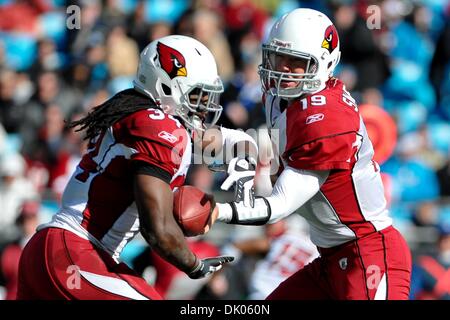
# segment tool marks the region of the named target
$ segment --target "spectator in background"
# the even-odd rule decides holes
[[[99,89],[101,90],[96,91],[91,94],[86,96],[83,102],[83,104],[82,108],[84,113],[90,112],[94,106],[99,105],[106,101],[110,96],[107,90],[103,89]]]
[[[174,24],[173,26],[173,30],[175,34],[187,35],[192,37],[194,34],[194,16],[197,10],[192,6],[186,10]]]
[[[10,133],[15,133],[19,131],[19,126],[23,120],[22,115],[22,110],[18,104],[16,100],[16,96],[17,90],[16,86],[17,78],[17,73],[11,70],[4,69],[0,69],[0,123],[2,123],[6,131]]]
[[[115,26],[121,25],[125,27],[126,20],[126,16],[122,10],[119,6],[119,1],[115,0],[107,0],[102,2],[102,13],[100,19],[105,26],[109,29]]]
[[[228,1],[223,11],[224,20],[228,30],[227,35],[231,50],[237,69],[242,69],[243,61],[241,56],[240,43],[247,33],[253,33],[258,39],[262,39],[265,25],[268,18],[266,11],[255,1],[247,0],[231,0],[233,1]]]
[[[25,177],[25,162],[22,156],[18,154],[8,154],[0,158],[0,244],[12,240],[17,234],[17,230],[14,226],[14,223],[19,214],[22,203],[27,200],[38,199],[38,194],[34,187]]]
[[[442,168],[437,171],[437,173],[440,189],[440,195],[443,196],[450,196],[450,162],[449,157],[448,157],[446,162]],[[449,156],[450,154],[450,149],[449,151]]]
[[[86,55],[83,61],[75,65],[74,69],[74,84],[82,90],[97,90],[106,86],[109,76],[110,76],[106,59],[107,55],[107,49],[102,39],[97,39],[88,45]]]
[[[64,121],[70,119],[64,119],[63,115],[59,106],[55,104],[50,104],[45,111],[45,120],[43,125],[38,132],[38,141],[33,147],[41,150],[43,164],[48,171],[48,178],[45,182],[44,188],[51,190],[55,196],[55,200],[59,201],[65,184],[76,167],[86,149],[87,142],[82,140],[80,133],[71,131],[66,127]],[[30,165],[32,168],[36,164],[34,160],[30,158]],[[76,114],[69,118],[81,118],[82,114]],[[33,154],[36,154],[34,150]]]
[[[107,39],[106,46],[107,57],[106,58],[110,75],[111,78],[122,77],[133,77],[138,67],[139,53],[137,43],[127,36],[124,27],[119,25],[114,27],[109,34]]]
[[[154,39],[149,39],[149,35],[152,31],[152,27],[149,22],[146,21],[145,16],[145,1],[139,1],[136,6],[132,14],[128,16],[128,20],[126,23],[127,28],[128,28],[127,32],[132,38],[136,40],[140,53],[145,47],[147,43]]]
[[[382,171],[388,173],[393,179],[393,191],[392,198],[393,202],[406,202],[418,204],[421,201],[435,200],[439,195],[439,187],[436,174],[430,166],[420,159],[421,153],[426,147],[426,141],[423,135],[416,132],[400,137],[397,145],[396,156],[387,161],[382,167]],[[428,187],[420,188],[425,185]]]
[[[35,61],[30,68],[29,72],[31,76],[34,81],[37,79],[38,75],[46,71],[56,71],[62,67],[62,61],[60,56],[57,51],[56,45],[52,39],[46,39],[44,38],[38,42],[38,53]]]
[[[417,205],[414,218],[413,220],[416,225],[419,226],[423,226],[438,227],[438,209],[435,202],[429,201],[425,201]]]
[[[26,72],[18,72],[16,75],[15,85],[14,100],[15,104],[18,106],[22,106],[27,102],[28,102],[31,97],[33,94],[35,89],[34,84],[31,80],[31,75]],[[21,110],[22,113],[25,110]]]
[[[418,257],[413,265],[410,298],[420,300],[450,300],[450,224],[442,223],[439,227],[439,237],[436,246],[437,251],[433,253],[424,255]]]
[[[260,81],[258,75],[258,66],[260,62],[260,54],[259,41],[253,33],[247,33],[242,39],[241,45],[242,63],[242,70],[237,71],[229,83],[222,97],[223,104],[225,105],[225,118],[230,121],[232,126],[238,128],[245,130],[257,127],[265,122],[261,99],[261,94]]]
[[[106,31],[100,24],[99,20],[102,10],[101,1],[97,0],[81,0],[81,7],[80,28],[71,30],[67,34],[68,37],[69,51],[74,58],[82,58],[87,48],[94,38],[104,38]]]
[[[261,239],[260,248],[265,255],[263,259],[257,263],[254,271],[251,276],[249,286],[249,299],[254,300],[264,299],[283,281],[319,256],[317,249],[309,238],[306,222],[302,221],[300,217],[293,217],[265,226],[265,237]]]
[[[151,25],[150,32],[151,33],[147,34],[149,41],[152,41],[159,38],[167,36],[171,34],[171,27],[167,22],[161,21],[160,22],[156,22]]]
[[[4,284],[6,288],[6,300],[15,300],[18,286],[18,271],[19,261],[22,250],[28,241],[35,232],[38,224],[40,203],[36,201],[26,201],[22,204],[20,212],[15,222],[15,223],[19,230],[19,234],[17,239],[6,246],[0,254],[0,272],[4,281]]]
[[[215,12],[202,9],[196,11],[193,17],[193,37],[206,45],[211,51],[217,62],[219,75],[224,83],[227,83],[232,77],[235,70],[233,58],[231,54],[230,47],[221,28],[220,16],[219,18]]]
[[[59,107],[62,114],[62,118],[66,119],[78,109],[80,104],[80,93],[73,89],[66,87],[57,73],[48,71],[38,76],[38,85],[37,90],[29,103],[25,105],[24,117],[21,120],[21,128],[20,128],[24,143],[24,150],[25,154],[29,154],[29,152],[38,137],[36,134],[45,123],[46,119],[46,110],[50,105],[55,104]]]
[[[87,142],[83,140],[81,134],[65,127],[61,137],[62,141],[62,144],[55,155],[55,165],[50,168],[48,186],[52,191],[57,201],[60,202],[64,188],[82,157],[87,151]],[[80,113],[72,116],[70,120],[73,121],[78,120],[82,118],[82,114]]]
[[[249,114],[246,108],[238,101],[232,101],[226,106],[225,111],[225,115],[229,120],[235,128],[241,128],[245,130],[249,127]]]
[[[450,9],[447,18],[447,22],[439,37],[437,41],[436,46],[430,68],[430,80],[434,88],[437,98],[438,104],[442,103],[444,97],[450,95],[450,91],[444,92],[444,85],[446,82],[445,78],[449,79],[450,69]],[[450,114],[446,115],[450,117]]]
[[[50,6],[47,1],[41,0],[34,0],[28,1],[22,0],[18,0],[5,5],[0,6],[0,30],[7,31],[23,32],[35,35],[39,34],[39,15],[50,10]]]
[[[44,121],[42,126],[39,131],[39,136],[46,144],[50,152],[50,155],[52,159],[55,157],[58,152],[63,146],[64,117],[62,113],[61,108],[55,104],[51,104],[46,107],[44,115]]]
[[[359,13],[356,9],[353,4],[348,4],[344,3],[345,4],[337,5],[334,9],[335,24],[341,39],[341,56],[342,62],[346,64],[351,63],[356,70],[357,78],[354,89],[358,91],[363,91],[369,88],[377,88],[386,80],[390,73],[387,58],[380,49],[375,38],[374,32],[367,28],[365,19]]]

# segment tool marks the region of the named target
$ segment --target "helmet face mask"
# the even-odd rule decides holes
[[[215,123],[221,115],[222,107],[219,103],[220,96],[224,89],[221,81],[218,75],[216,63],[210,51],[198,41],[190,37],[175,35],[158,39],[151,43],[142,51],[139,63],[139,67],[134,82],[135,89],[151,97],[161,108],[166,113],[180,117],[187,129],[192,130],[204,130]],[[207,125],[205,121],[208,117],[213,120]],[[196,95],[198,99],[193,102],[192,98]]]
[[[180,107],[175,110],[176,114],[183,120],[188,128],[198,130],[204,130],[213,125],[218,121],[222,111],[222,107],[219,103],[220,96],[223,91],[223,85],[214,85],[198,84],[192,86],[184,92],[180,89]],[[179,89],[182,86],[179,83]]]
[[[292,98],[301,96],[304,92],[315,92],[320,86],[320,81],[316,80],[318,60],[312,55],[269,45],[263,45],[262,49],[263,57],[263,63],[259,68],[259,73],[262,85],[264,91],[270,91],[275,92],[278,96],[286,98]],[[292,73],[280,71],[277,61],[277,57],[281,55],[285,55],[303,62],[305,66],[304,68],[305,72],[303,73]],[[295,86],[286,87],[282,84],[290,82],[297,82]]]
[[[262,46],[262,64],[258,67],[263,91],[267,94],[287,99],[300,97],[306,94],[312,94],[323,89],[327,80],[331,77],[340,57],[339,38],[336,29],[327,16],[316,10],[302,8],[294,10],[283,16],[274,24],[266,41]],[[283,68],[276,64],[276,57],[289,58],[293,65],[285,64]],[[297,72],[302,69],[296,67],[301,61],[303,65],[303,72]]]

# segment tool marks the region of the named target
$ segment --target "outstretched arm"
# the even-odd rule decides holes
[[[213,162],[213,160],[217,160],[226,164],[228,164],[231,159],[238,157],[243,158],[250,157],[256,160],[258,156],[258,147],[253,137],[241,130],[230,129],[223,127],[216,127],[206,130],[202,138],[202,149],[205,156],[205,160]]]
[[[232,224],[255,225],[261,225],[267,223],[274,223],[286,217],[303,205],[319,191],[321,186],[327,179],[329,171],[298,170],[287,166],[277,180],[270,196],[266,197],[256,197],[253,206],[245,206],[243,202],[218,203],[217,220]]]

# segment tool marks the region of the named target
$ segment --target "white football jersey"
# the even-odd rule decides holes
[[[297,211],[307,220],[310,226],[311,239],[317,247],[329,248],[383,229],[391,225],[393,220],[388,215],[379,165],[372,159],[374,151],[356,103],[339,80],[333,78],[328,81],[325,89],[305,98],[292,100],[288,103],[272,96],[264,97],[267,127],[270,129],[273,147],[277,158],[281,160],[280,165],[305,170],[330,170],[329,176],[318,192]]]
[[[179,121],[157,109],[147,109],[132,114],[119,121],[89,144],[88,151],[83,157],[69,181],[62,196],[62,207],[49,223],[39,226],[38,230],[48,227],[57,227],[66,229],[92,242],[109,253],[117,260],[123,248],[139,231],[139,223],[138,212],[134,201],[133,184],[133,161],[142,161],[162,169],[172,175],[170,185],[172,189],[183,185],[190,164],[192,148],[190,134],[180,125]]]

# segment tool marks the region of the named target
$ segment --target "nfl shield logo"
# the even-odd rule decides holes
[[[347,258],[346,257],[339,260],[339,265],[342,270],[345,270],[346,269],[348,264],[347,262]]]

